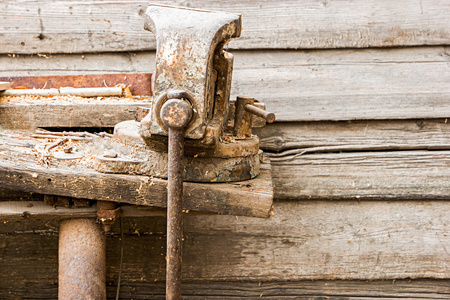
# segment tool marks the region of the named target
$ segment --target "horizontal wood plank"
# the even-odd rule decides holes
[[[80,218],[97,218],[97,209],[96,205],[84,207],[66,207],[56,206],[54,207],[41,201],[3,201],[4,199],[0,197],[0,221],[13,221],[29,219],[57,219]],[[120,217],[139,217],[162,216],[166,216],[166,210],[152,207],[121,204],[120,207]],[[191,214],[196,212],[190,212]]]
[[[449,280],[404,280],[382,281],[322,281],[293,281],[282,282],[278,281],[268,282],[199,282],[194,283],[186,282],[182,284],[183,298],[190,299],[259,299],[296,299],[323,300],[356,299],[360,300],[409,298],[421,300],[436,299],[448,299],[450,295]],[[137,299],[147,299],[144,295],[152,295],[152,299],[164,299],[165,289],[163,282],[149,283],[130,283],[120,288],[121,296]],[[116,291],[113,286],[108,289],[108,293],[112,299]]]
[[[101,200],[149,206],[166,207],[167,199],[167,180],[145,176],[100,173],[84,165],[66,164],[55,160],[48,166],[44,166],[39,163],[32,150],[37,141],[31,140],[1,137],[0,145],[0,187],[11,190],[86,199]],[[209,184],[184,182],[184,197],[183,208],[188,210],[259,217],[265,218],[269,217],[273,199],[273,190],[271,176],[270,164],[265,163],[261,165],[261,175],[249,182]]]
[[[309,148],[307,152],[299,150],[287,155],[271,154],[272,173],[275,199],[292,199],[296,200],[315,199],[330,199],[334,200],[355,199],[394,199],[398,200],[419,199],[448,199],[450,195],[450,178],[449,174],[450,154],[449,150],[433,151],[420,150],[414,151],[382,151],[384,146],[374,152],[362,152],[367,149],[364,145],[355,152],[327,153],[320,152],[342,152],[341,148],[325,151],[321,148]],[[6,137],[0,140],[4,145],[0,148],[3,158],[0,162],[0,187],[20,191],[120,202],[161,207],[165,207],[166,180],[142,176],[98,173],[86,167],[80,166],[73,168],[55,161],[47,168],[39,164],[32,151],[21,153],[34,145],[30,142],[17,140],[7,142]],[[268,171],[262,168],[263,177],[252,180],[249,187],[244,183],[214,185],[214,190],[207,184],[185,183],[186,197],[185,208],[191,210],[242,215],[267,216],[270,210],[272,196]],[[247,194],[246,203],[238,199]],[[213,201],[203,201],[210,197]]]
[[[50,219],[78,218],[96,218],[96,214],[97,210],[95,206],[75,208],[57,207],[52,207],[52,205],[45,204],[43,201],[0,201],[0,220],[5,221],[9,221],[25,219]]]
[[[274,216],[268,219],[228,216],[184,216],[183,278],[186,282],[195,281],[263,281],[330,280],[388,280],[405,278],[414,279],[436,278],[448,279],[450,275],[448,220],[449,201],[364,201],[360,203],[356,201],[335,202],[325,201],[306,201],[302,202],[277,202],[274,206]],[[15,232],[1,234],[0,251],[4,259],[0,261],[1,270],[15,270],[15,272],[2,272],[2,279],[30,281],[56,279],[57,255],[57,231],[53,227],[58,227],[56,222],[44,222],[34,231],[30,225],[14,222],[3,224]],[[124,236],[123,244],[124,250],[122,281],[142,283],[165,281],[165,217],[148,217],[144,218],[125,218],[122,225]],[[107,244],[109,282],[117,280],[120,257],[120,221],[113,226]],[[30,271],[39,269],[36,274]],[[19,222],[37,222],[32,220]]]
[[[324,281],[305,281],[283,282],[276,281],[266,282],[238,282],[234,281],[206,282],[183,282],[182,289],[183,299],[201,300],[206,299],[280,299],[337,300],[346,299],[350,300],[395,299],[399,298],[421,300],[439,299],[444,300],[450,297],[448,280],[400,280],[378,281]],[[31,294],[34,299],[57,299],[57,281],[27,281],[12,282],[5,280],[1,286],[0,297],[7,298],[25,298]],[[136,282],[122,280],[120,290],[120,299],[165,299],[165,286],[164,282],[149,283],[140,281]],[[115,281],[109,281],[107,287],[107,299],[115,299],[117,288]]]
[[[345,199],[434,199],[450,199],[450,151],[379,151],[377,152],[352,152],[317,154],[312,153],[301,155],[291,155],[272,159],[273,178],[275,187],[275,199],[293,199],[297,200],[316,199],[328,199],[332,200]]]
[[[446,118],[450,116],[450,71],[448,67],[450,52],[447,47],[421,47],[404,49],[305,51],[236,51],[232,88],[232,98],[238,95],[249,95],[258,99],[266,104],[268,110],[276,113],[278,122],[293,121],[337,121],[344,120]],[[123,54],[55,55],[48,58],[24,56],[14,57],[0,56],[0,62],[4,68],[0,71],[0,76],[17,76],[45,74],[49,75],[82,73],[149,72],[154,70],[154,52]]]
[[[299,51],[269,51],[236,53],[236,59],[232,95],[248,94],[267,104],[267,109],[275,113],[279,122],[290,121],[310,121],[376,119],[447,118],[450,114],[450,71],[448,67],[449,57],[446,53],[447,48],[432,48],[391,49],[385,50],[344,50],[303,52]]]
[[[194,0],[186,1],[162,0],[155,3],[240,13],[243,15],[243,32],[241,38],[230,43],[230,48],[245,49],[257,49],[346,48],[408,46],[429,45],[448,45],[450,41],[449,3],[444,0],[424,0],[413,3],[407,0],[400,0],[392,2],[376,1],[299,1],[290,0],[281,2],[275,0],[253,1],[206,1]],[[148,5],[147,1],[103,1],[99,0],[82,2],[72,0],[66,1],[34,0],[35,1],[17,2],[6,1],[0,4],[2,22],[0,28],[2,42],[1,53],[59,53],[129,51],[151,50],[156,48],[153,34],[143,29],[145,11]]]
[[[72,127],[79,128],[81,127],[112,128],[120,122],[130,120],[135,120],[136,114],[139,107],[151,108],[151,98],[140,99],[136,97],[133,102],[127,98],[118,98],[111,100],[112,98],[103,99],[103,97],[87,98],[78,97],[74,100],[69,97],[66,99],[62,96],[57,96],[58,100],[50,99],[43,97],[33,96],[30,101],[28,95],[23,96],[24,101],[17,100],[22,98],[21,96],[12,97],[17,101],[5,102],[2,103],[2,99],[11,98],[9,97],[2,98],[0,93],[0,127],[4,129],[19,130],[34,130],[38,128],[68,128]],[[260,117],[254,117],[252,125],[255,128],[264,127],[267,121]],[[229,126],[233,127],[234,122],[234,104],[230,107]]]
[[[122,121],[134,119],[135,114],[138,107],[148,105],[148,102],[106,102],[108,101],[100,102],[96,103],[72,103],[68,102],[24,103],[0,103],[0,126],[4,129],[31,129],[51,127],[113,127],[118,123]]]
[[[305,122],[268,124],[263,128],[255,128],[252,132],[260,137],[261,148],[265,150],[276,151],[303,149],[319,147],[335,147],[334,151],[346,151],[352,147],[359,147],[359,151],[368,150],[372,147],[378,146],[382,149],[389,150],[424,149],[432,148],[437,149],[449,149],[450,123],[448,119],[436,119],[434,120],[378,120],[343,122]]]

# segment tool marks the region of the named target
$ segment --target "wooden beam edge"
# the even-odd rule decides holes
[[[85,169],[81,172],[68,169],[48,168],[37,165],[20,166],[20,162],[13,167],[12,165],[0,160],[0,187],[20,191],[95,200],[99,200],[166,208],[166,192],[167,180],[145,176],[116,174],[107,174],[99,173],[89,169]],[[273,200],[273,191],[270,166],[262,166],[261,176],[249,181],[234,183],[211,184],[184,182],[184,209],[194,211],[266,218],[270,216]],[[111,187],[116,192],[107,194],[107,186]],[[79,182],[88,182],[80,190]]]

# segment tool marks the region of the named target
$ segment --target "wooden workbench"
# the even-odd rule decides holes
[[[242,13],[244,29],[240,40],[232,41],[228,47],[235,57],[232,95],[251,95],[266,103],[268,110],[276,112],[278,122],[257,131],[263,148],[271,154],[275,196],[274,215],[267,219],[227,216],[187,216],[185,220],[184,293],[188,299],[264,298],[345,299],[383,298],[448,299],[450,295],[450,237],[448,233],[449,189],[450,92],[449,49],[450,7],[446,1],[282,1],[184,1],[183,5]],[[152,35],[142,30],[146,1],[118,2],[91,1],[86,3],[40,0],[34,3],[2,3],[4,41],[1,76],[153,72],[155,45]],[[32,293],[37,298],[55,298],[57,290],[57,220],[10,221],[0,227],[0,270],[0,297],[21,298]],[[134,299],[161,298],[164,293],[165,216],[123,218],[122,238],[119,223],[108,236],[108,294],[115,297],[121,246],[124,250],[121,297]],[[59,126],[106,127],[133,116],[133,104],[127,103],[107,110],[113,114],[90,113],[88,118],[57,118]],[[34,201],[36,195],[4,193],[3,200]],[[76,114],[71,107],[48,106],[50,110]],[[0,103],[0,119],[3,110],[22,109]],[[37,118],[25,126],[39,126],[46,118]],[[167,4],[182,4],[178,1],[160,1]],[[45,109],[42,103],[29,110]],[[86,112],[98,110],[81,107]]]

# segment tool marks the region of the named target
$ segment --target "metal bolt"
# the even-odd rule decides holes
[[[107,201],[97,201],[97,215],[98,219],[102,222],[103,226],[105,232],[109,232],[111,228],[111,226],[116,220],[120,215],[120,208],[116,205],[118,204],[113,202]]]
[[[175,129],[179,129],[183,128],[188,124],[192,117],[192,108],[190,104],[186,101],[179,99],[170,99],[165,102],[161,109],[161,114],[160,112],[161,119],[165,125],[171,128]]]

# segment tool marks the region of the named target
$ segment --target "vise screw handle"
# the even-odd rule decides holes
[[[235,136],[240,137],[250,137],[252,134],[252,120],[254,115],[261,117],[265,119],[267,123],[273,123],[276,117],[274,113],[267,112],[253,105],[257,100],[253,98],[244,96],[238,96],[236,100],[235,107],[235,116],[233,132]]]
[[[183,222],[182,224],[183,194],[183,171],[184,139],[185,129],[192,117],[193,111],[189,101],[183,100],[188,98],[186,91],[168,91],[168,99],[163,105],[161,109],[161,120],[169,128],[168,149],[168,188],[167,211],[167,253],[166,276],[166,299],[181,299],[181,273]]]

